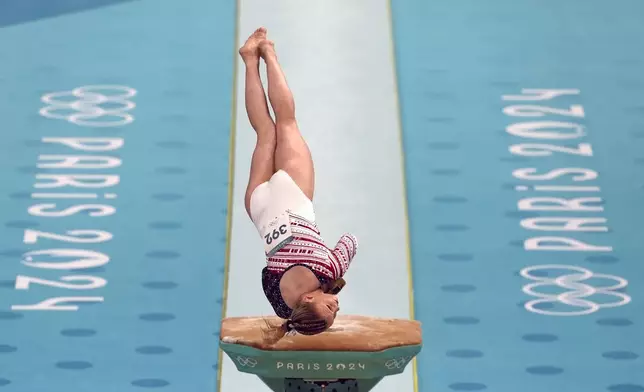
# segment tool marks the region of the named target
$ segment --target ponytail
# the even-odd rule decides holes
[[[323,332],[328,329],[330,325],[325,319],[321,318],[313,308],[310,303],[300,303],[293,311],[290,318],[286,320],[281,324],[274,324],[265,319],[267,327],[263,332],[264,340],[271,345],[276,343],[285,336],[297,333],[304,335],[315,335]]]
[[[290,332],[288,328],[288,320],[281,324],[277,324],[272,322],[267,319],[263,319],[267,327],[262,328],[262,332],[263,338],[265,342],[272,345],[276,343]]]

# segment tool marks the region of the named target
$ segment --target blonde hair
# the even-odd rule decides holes
[[[281,324],[276,325],[266,320],[267,329],[263,330],[265,341],[273,345],[288,333],[294,331],[303,335],[315,335],[326,331],[329,327],[328,322],[317,313],[311,303],[303,302],[293,309],[290,318],[285,321]]]

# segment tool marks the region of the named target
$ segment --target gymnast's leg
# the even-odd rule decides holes
[[[281,169],[288,173],[294,181],[309,199],[313,199],[315,181],[313,163],[309,147],[300,133],[295,116],[295,110],[294,99],[277,58],[273,42],[264,39],[259,45],[261,56],[267,65],[268,87],[268,96],[275,115],[276,132],[277,140],[274,159],[276,171]]]
[[[252,193],[257,186],[269,180],[276,170],[275,165],[276,136],[275,125],[269,111],[265,93],[260,77],[259,69],[260,53],[258,44],[267,38],[265,28],[258,28],[249,38],[239,52],[244,62],[246,70],[245,79],[245,104],[248,117],[251,124],[257,135],[256,145],[252,156],[250,173],[245,196],[245,208],[250,217],[250,201]]]

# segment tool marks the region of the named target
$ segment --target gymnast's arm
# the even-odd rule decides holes
[[[335,247],[332,252],[338,261],[341,273],[340,277],[342,277],[347,271],[357,251],[358,245],[357,238],[349,233],[343,235],[337,243]]]

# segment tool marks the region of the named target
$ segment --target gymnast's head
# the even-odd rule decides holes
[[[288,332],[293,331],[305,335],[313,335],[321,333],[331,327],[339,310],[339,304],[337,296],[323,292],[320,288],[312,292],[306,293],[301,296],[289,319],[285,322],[283,328]]]
[[[332,326],[339,310],[338,296],[326,293],[319,289],[312,292],[306,293],[301,296],[296,306],[294,307],[289,319],[285,321],[282,325],[272,327],[272,333],[268,337],[275,341],[278,340],[290,332],[295,332],[304,335],[314,335],[322,333]]]

